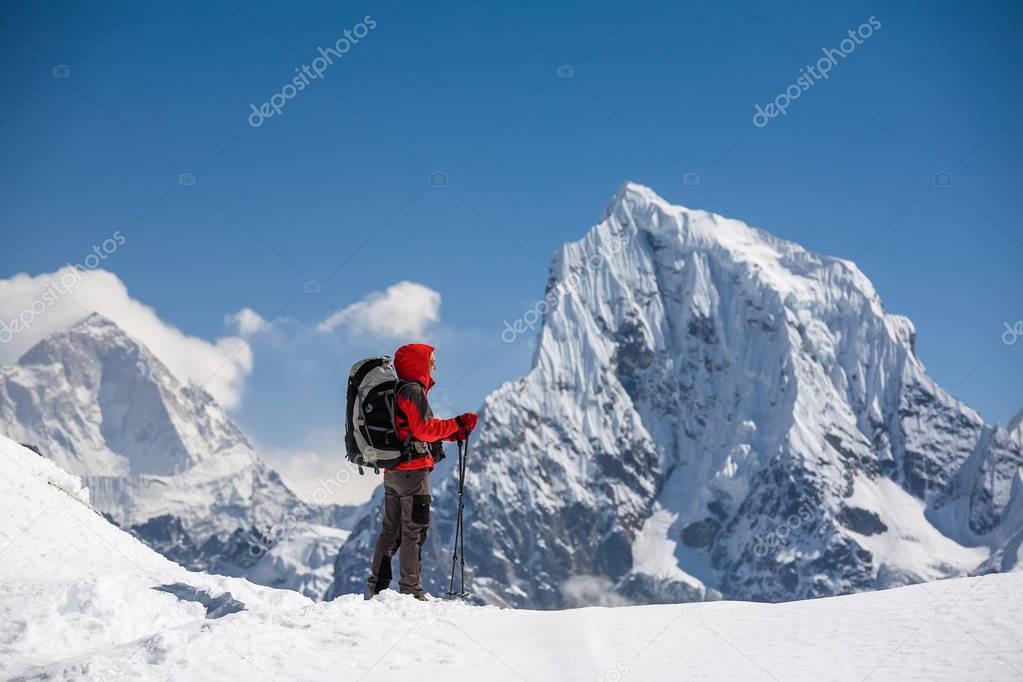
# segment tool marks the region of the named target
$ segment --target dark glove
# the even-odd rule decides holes
[[[458,435],[458,440],[466,440],[469,434],[476,426],[478,419],[477,414],[470,412],[457,416],[456,420],[461,430]]]

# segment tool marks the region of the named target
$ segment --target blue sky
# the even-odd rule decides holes
[[[225,333],[224,317],[246,307],[275,322],[276,331],[252,339],[253,367],[236,415],[259,443],[285,450],[304,440],[319,448],[341,421],[342,377],[352,360],[392,342],[358,333],[316,334],[309,329],[331,313],[406,279],[441,294],[440,321],[431,326],[451,409],[470,409],[501,382],[526,371],[531,342],[500,343],[501,320],[518,318],[543,292],[548,261],[560,244],[582,236],[624,179],[645,183],[673,202],[735,216],[818,252],[854,259],[873,281],[888,309],[915,320],[919,353],[936,380],[992,421],[1006,422],[1023,404],[1023,343],[1002,344],[1003,325],[1023,319],[1023,237],[1020,157],[1023,147],[1023,8],[1012,2],[673,2],[412,2],[280,3],[131,1],[102,3],[5,2],[0,50],[0,168],[6,199],[0,207],[0,277],[51,272],[119,229],[127,243],[103,264],[166,323],[211,342]],[[767,105],[817,59],[873,15],[882,27],[767,126],[753,126],[754,105]],[[376,27],[258,129],[249,125],[250,105],[261,105],[368,14]],[[303,294],[304,281],[322,280],[322,294]],[[556,78],[558,65],[572,66],[572,78]],[[431,185],[434,173],[446,173],[446,186]],[[54,77],[54,65],[68,65],[67,78]],[[949,173],[951,186],[935,183],[936,173]]]

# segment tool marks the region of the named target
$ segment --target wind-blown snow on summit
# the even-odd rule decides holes
[[[189,567],[249,577],[276,586],[291,586],[319,598],[331,581],[331,559],[348,535],[344,530],[324,527],[345,510],[312,507],[299,500],[256,452],[224,409],[201,387],[180,382],[156,356],[106,318],[94,313],[69,329],[49,336],[28,350],[15,365],[0,367],[0,433],[32,447],[84,481],[95,507],[169,557]]]
[[[812,254],[799,246],[720,215],[670,205],[646,187],[627,183],[616,194],[599,223],[581,240],[564,246],[551,264],[545,314],[530,374],[498,389],[486,399],[468,468],[466,549],[475,594],[492,603],[542,607],[620,600],[648,602],[699,600],[716,596],[773,601],[846,593],[1016,567],[1023,519],[1021,442],[936,386],[915,353],[915,330],[909,319],[886,312],[871,283],[851,261]],[[446,591],[455,492],[449,472],[434,493],[436,514],[427,559],[432,590]],[[377,518],[372,514],[359,523],[338,557],[332,594],[360,590]]]

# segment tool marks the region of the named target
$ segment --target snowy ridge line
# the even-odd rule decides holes
[[[88,503],[87,499],[85,500],[58,484],[51,481],[47,481],[48,485],[52,486],[69,497],[82,504],[98,515],[102,516],[102,514]]]
[[[89,489],[83,486],[80,478],[69,473],[45,458],[32,448],[18,444],[22,448],[31,453],[35,457],[18,457],[8,454],[10,463],[22,469],[27,475],[35,477],[58,489],[70,497],[92,508],[89,502]],[[0,437],[5,437],[1,433]]]

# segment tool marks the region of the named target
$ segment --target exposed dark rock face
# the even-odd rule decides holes
[[[185,529],[180,519],[170,515],[163,515],[126,529],[158,552],[191,570],[237,575],[256,564],[259,560],[274,544],[272,539],[257,529],[237,529],[224,539],[214,535],[209,536],[198,546],[193,538]]]
[[[233,598],[231,592],[226,592],[214,595],[208,591],[183,583],[173,583],[154,587],[153,589],[174,594],[179,600],[199,602],[206,610],[206,619],[217,619],[230,614],[245,610],[245,604]]]
[[[859,534],[868,536],[886,532],[888,528],[881,520],[877,513],[868,510],[855,507],[842,507],[838,514],[837,519],[843,526]]]
[[[148,520],[141,524],[134,525],[127,529],[134,536],[168,558],[192,570],[200,570],[208,562],[198,557],[198,549],[178,517],[169,515],[163,515]]]
[[[683,541],[687,546],[695,548],[706,548],[711,546],[721,529],[720,525],[714,518],[707,518],[688,525],[682,530],[681,537]]]

